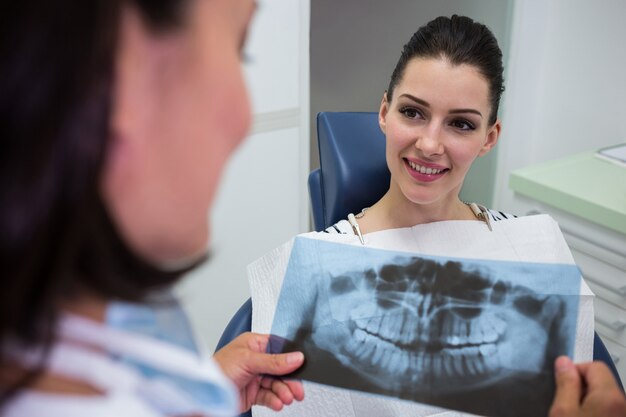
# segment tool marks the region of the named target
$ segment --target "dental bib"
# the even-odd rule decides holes
[[[400,252],[384,266],[368,268],[368,263],[381,266],[376,250],[367,253],[364,260],[354,261],[358,253],[343,245],[362,247],[358,236],[347,234],[308,233],[295,238],[250,265],[248,269],[253,305],[252,331],[267,333],[294,334],[292,322],[284,319],[285,314],[275,317],[276,309],[309,303],[306,285],[281,299],[285,277],[302,268],[293,257],[304,243],[312,245],[303,253],[314,253],[330,245],[315,245],[315,240],[337,244],[337,265],[322,268],[331,276],[317,295],[325,299],[324,290],[331,294],[327,303],[317,301],[316,311],[309,314],[316,317],[315,331],[309,338],[321,353],[311,360],[311,368],[318,370],[320,362],[338,370],[329,376],[336,379],[330,384],[352,388],[348,390],[305,381],[306,400],[284,410],[280,415],[307,416],[461,416],[469,414],[389,397],[402,392],[402,386],[436,387],[439,393],[461,402],[502,401],[501,407],[515,407],[514,401],[509,404],[498,398],[479,397],[475,400],[462,389],[464,385],[501,384],[487,378],[463,378],[467,375],[481,375],[491,365],[475,358],[487,357],[500,348],[500,355],[520,355],[524,367],[531,368],[541,360],[532,346],[544,343],[540,322],[561,315],[572,299],[577,306],[570,321],[562,325],[574,327],[575,340],[570,352],[576,362],[591,360],[593,343],[593,295],[580,276],[556,222],[548,216],[542,215],[495,222],[491,232],[477,221],[448,221],[372,233],[364,235],[366,248]],[[508,324],[527,320],[527,342],[520,346],[499,346],[496,340]],[[565,288],[562,298],[541,295],[542,282],[554,281],[564,271],[575,277],[576,288]],[[432,324],[406,328],[406,313],[376,317],[375,308],[385,311],[399,311],[405,305],[413,305],[419,317],[438,317]],[[484,279],[503,265],[510,270],[512,263],[516,276],[528,278],[523,282]],[[425,346],[412,353],[400,352],[402,361],[379,355],[402,346],[414,346],[418,342]],[[353,390],[378,382],[390,389],[382,396]],[[350,340],[324,323],[347,321],[350,314]],[[346,265],[364,264],[357,277],[342,271],[342,255]],[[432,277],[439,275],[438,279],[406,280],[403,271],[412,271],[412,276]],[[253,416],[275,415],[271,410],[253,407]],[[462,273],[455,272],[460,262],[442,262],[438,257],[462,259]],[[406,363],[426,371],[419,374],[408,372]],[[375,286],[378,296],[368,304],[367,296]],[[339,367],[352,367],[353,372],[340,375]],[[303,325],[296,333],[302,339],[308,327]],[[491,307],[485,310],[475,306],[476,300]],[[435,271],[442,268],[448,269],[444,275]],[[436,301],[434,294],[449,301]],[[373,339],[377,339],[375,347],[368,346]],[[333,343],[340,345],[332,355]],[[533,271],[533,267],[540,264],[541,270]],[[375,371],[377,364],[386,371]],[[502,311],[516,313],[506,317]],[[384,290],[396,286],[394,291]]]

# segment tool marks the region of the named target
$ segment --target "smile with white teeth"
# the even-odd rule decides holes
[[[444,171],[446,169],[438,169],[427,167],[422,166],[415,163],[409,160],[407,160],[409,166],[414,170],[421,173],[421,174],[434,175],[438,174]]]

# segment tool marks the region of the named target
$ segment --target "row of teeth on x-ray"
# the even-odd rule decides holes
[[[436,343],[437,345],[448,346],[478,345],[496,342],[505,331],[506,323],[496,315],[485,313],[472,320],[461,319],[449,313],[436,325],[429,321],[416,320],[415,315],[406,310],[391,314],[354,320],[356,327],[391,343],[402,346],[414,345],[417,349],[426,348],[428,344]]]
[[[410,376],[412,383],[423,383],[434,376],[442,377],[477,376],[487,374],[499,367],[496,343],[505,330],[506,322],[492,314],[484,314],[473,320],[464,320],[449,314],[443,322],[437,335],[431,332],[438,326],[426,326],[421,333],[415,326],[415,319],[405,314],[390,314],[380,317],[356,320],[353,335],[346,348],[350,355],[364,365],[386,370],[390,374]]]
[[[464,346],[444,348],[438,351],[408,351],[357,328],[354,333],[346,348],[352,356],[363,364],[379,369],[384,369],[390,374],[400,376],[410,376],[413,383],[422,383],[433,376],[442,377],[477,376],[489,373],[498,368],[499,364],[496,354],[497,348],[495,343],[486,343],[476,346]]]

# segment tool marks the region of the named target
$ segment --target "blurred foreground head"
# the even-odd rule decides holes
[[[50,342],[56,316],[63,304],[88,293],[104,300],[115,298],[139,300],[151,291],[171,285],[187,268],[203,258],[209,237],[208,214],[225,160],[247,132],[250,119],[248,102],[241,75],[240,52],[254,4],[246,0],[62,0],[54,2],[37,0],[7,3],[0,15],[0,234],[0,267],[4,276],[0,302],[0,347],[8,340],[25,346]]]

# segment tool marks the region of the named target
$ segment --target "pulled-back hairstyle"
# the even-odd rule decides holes
[[[141,300],[149,291],[171,285],[183,271],[164,272],[137,257],[124,243],[109,216],[99,191],[104,159],[108,146],[115,60],[122,7],[129,4],[136,8],[152,32],[171,30],[183,23],[184,0],[31,0],[5,2],[0,15],[0,178],[0,269],[3,279],[0,294],[0,372],[10,361],[5,352],[7,344],[22,347],[51,345],[60,302],[86,290],[102,297]],[[28,381],[7,384],[0,379],[0,403]]]
[[[405,45],[391,77],[387,92],[388,101],[392,100],[394,89],[401,80],[408,62],[414,58],[426,58],[445,59],[455,66],[465,64],[473,66],[484,76],[489,86],[489,96],[491,107],[489,121],[490,125],[496,122],[501,94],[504,90],[502,53],[492,32],[484,25],[474,21],[467,17],[454,15],[450,17],[438,17],[419,28]]]

